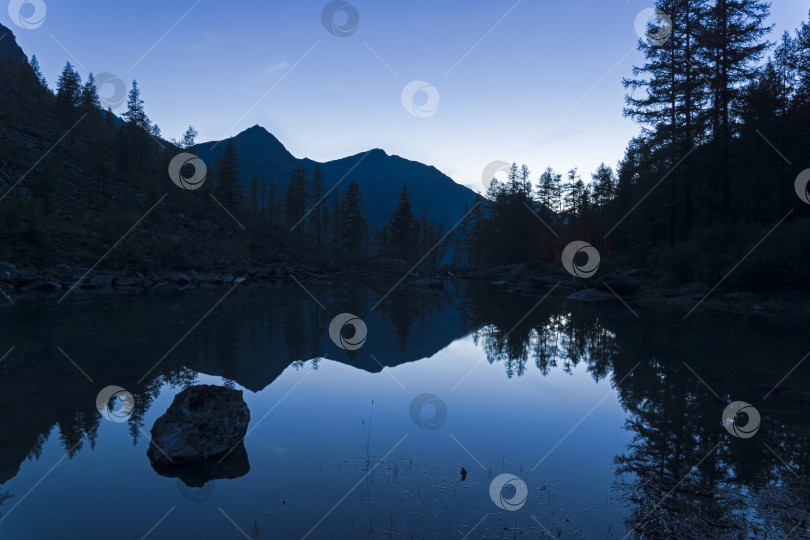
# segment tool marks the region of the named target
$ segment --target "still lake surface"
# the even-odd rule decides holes
[[[220,302],[226,289],[153,291],[147,294],[88,297],[76,294],[57,305],[57,297],[30,298],[0,309],[0,355],[13,348],[0,365],[0,539],[212,538],[808,538],[810,436],[809,363],[799,363],[810,349],[807,321],[699,310],[683,321],[684,309],[633,307],[638,317],[618,302],[587,304],[519,296],[494,287],[458,285],[439,292],[397,291],[372,309],[385,292],[356,284],[311,288],[321,306],[300,289],[244,284]],[[146,455],[151,427],[185,386],[204,383],[241,389],[252,414],[245,446],[249,463],[236,479],[213,478],[199,488],[155,473]],[[356,351],[341,350],[328,336],[329,321],[340,312],[357,314],[368,325],[367,341]],[[109,384],[123,387],[135,398],[135,409],[124,423],[105,421],[96,409],[96,394]],[[734,437],[721,423],[723,411],[733,401],[749,402],[761,415],[759,430],[751,437]]]

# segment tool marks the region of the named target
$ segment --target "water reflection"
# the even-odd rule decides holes
[[[234,450],[229,453],[221,460],[215,459],[205,461],[191,465],[181,464],[169,464],[150,460],[152,467],[157,474],[170,478],[176,478],[190,488],[203,488],[208,483],[212,483],[217,480],[238,478],[247,474],[250,470],[250,465],[246,448],[243,444],[239,444]]]
[[[612,373],[627,417],[625,428],[633,433],[633,441],[624,453],[615,457],[617,484],[633,507],[626,528],[638,538],[725,537],[785,538],[807,536],[810,484],[807,478],[810,417],[807,408],[808,369],[797,369],[766,399],[783,375],[792,371],[803,354],[799,347],[782,345],[795,342],[801,331],[796,323],[735,316],[708,317],[710,328],[677,326],[663,314],[635,322],[626,312],[611,317],[579,306],[558,304],[536,317],[514,323],[514,312],[486,309],[485,325],[475,333],[490,361],[503,364],[508,376],[522,376],[532,363],[545,375],[558,366],[566,373],[583,361],[596,381]],[[731,437],[721,426],[720,417],[727,404],[743,396],[756,401],[763,425],[751,440]]]
[[[638,319],[620,306],[590,306],[509,295],[485,286],[426,292],[411,290],[393,292],[377,309],[371,309],[384,293],[355,283],[315,292],[323,309],[299,289],[239,288],[186,338],[179,341],[222,295],[217,291],[191,291],[77,300],[56,306],[45,302],[23,302],[0,313],[0,344],[16,344],[15,352],[0,367],[0,410],[14,412],[0,416],[0,486],[15,477],[25,459],[38,459],[54,426],[68,458],[96,445],[101,420],[92,401],[99,388],[113,384],[127,389],[135,399],[127,429],[134,444],[144,435],[144,416],[167,385],[180,389],[196,383],[199,373],[212,374],[257,393],[273,383],[287,367],[317,369],[323,357],[371,372],[431,357],[454,341],[470,333],[490,364],[501,367],[509,378],[521,378],[531,371],[547,376],[556,371],[571,374],[581,365],[595,382],[608,379],[617,391],[633,441],[614,460],[616,488],[630,508],[625,531],[638,538],[685,537],[777,537],[806,535],[810,488],[807,478],[808,454],[807,366],[802,365],[772,391],[804,354],[797,342],[802,323],[767,321],[754,316],[705,316],[689,327],[665,311],[644,313]],[[333,316],[340,312],[361,313],[369,329],[368,339],[360,351],[341,350],[329,338],[327,329]],[[760,429],[752,439],[733,438],[719,421],[726,404],[739,399],[754,403],[762,416]],[[162,475],[179,476],[187,486],[203,486],[199,472],[155,471]],[[230,473],[203,471],[205,479],[234,477]],[[68,353],[88,377],[75,368],[56,347]],[[234,471],[247,465],[235,456]]]
[[[640,366],[638,375],[621,384],[622,405],[628,413],[626,426],[634,435],[633,442],[624,453],[615,458],[617,473],[632,473],[633,480],[623,486],[634,506],[628,524],[639,536],[656,538],[684,534],[716,537],[719,532],[726,532],[728,537],[785,537],[792,532],[806,533],[809,485],[804,477],[808,466],[806,417],[799,424],[783,422],[779,403],[761,402],[762,424],[756,436],[750,439],[733,438],[720,427],[721,410],[738,395],[751,393],[741,386],[730,392],[716,395],[711,387],[696,381],[695,375],[683,363],[659,362]]]

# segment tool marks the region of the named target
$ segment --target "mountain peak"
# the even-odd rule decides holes
[[[236,135],[235,137],[245,138],[246,137],[252,138],[269,139],[276,141],[279,141],[272,133],[262,126],[256,124],[244,130]]]
[[[258,124],[254,124],[254,125],[244,130],[242,133],[265,133],[270,134],[270,133],[267,129],[262,126]]]
[[[266,145],[268,151],[277,153],[277,157],[289,155],[290,158],[294,158],[279,139],[264,127],[257,124],[244,130],[236,135],[235,138],[253,145]]]
[[[288,152],[280,141],[262,126],[254,125],[234,136],[241,167],[243,186],[254,176],[272,182],[276,193],[285,193],[293,170],[303,167],[310,176],[316,166],[320,169],[324,188],[331,192],[335,187],[340,186],[339,194],[343,192],[351,181],[356,181],[362,193],[362,211],[372,230],[381,228],[395,211],[403,184],[408,186],[413,207],[419,210],[426,207],[429,217],[437,223],[454,223],[462,216],[464,204],[473,205],[476,193],[456,183],[434,167],[391,154],[380,148],[372,148],[357,154],[322,163],[306,158],[298,159]],[[217,158],[224,150],[224,145],[214,144],[198,145],[198,156],[208,163],[216,163]],[[329,204],[334,204],[334,199],[330,197]]]

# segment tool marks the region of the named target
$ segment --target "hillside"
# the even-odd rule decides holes
[[[18,269],[27,268],[30,279],[13,281],[16,289],[44,279],[57,284],[55,265],[66,265],[72,268],[62,285],[88,270],[94,273],[137,271],[166,279],[190,270],[236,274],[250,266],[262,266],[272,275],[286,275],[286,271],[269,267],[272,261],[312,269],[347,268],[382,253],[372,249],[371,233],[384,225],[394,211],[402,188],[406,183],[412,193],[413,225],[424,207],[436,226],[407,229],[416,232],[419,251],[408,252],[415,258],[438,239],[439,224],[445,223],[445,231],[458,220],[475,195],[432,167],[377,151],[320,164],[292,156],[274,136],[257,125],[237,135],[231,142],[236,144],[240,186],[246,191],[252,175],[276,181],[277,204],[273,209],[257,207],[244,192],[228,200],[223,194],[225,172],[216,169],[217,159],[229,144],[201,143],[185,151],[197,152],[207,163],[208,177],[199,190],[180,189],[168,176],[169,162],[185,150],[162,138],[131,89],[129,102],[136,106],[118,117],[101,108],[96,90],[68,65],[60,77],[56,94],[47,87],[30,64],[10,30],[0,25],[0,35],[5,35],[0,48],[0,260]],[[330,207],[337,232],[317,239],[311,234],[290,233],[283,199],[292,169],[305,166],[309,176],[318,164],[322,169],[325,191],[339,183],[334,192],[340,198],[335,219],[334,196],[321,209]],[[359,185],[366,228],[345,232],[342,199],[353,180]],[[346,235],[362,236],[348,256],[344,245]],[[65,90],[65,78],[74,78],[74,90]],[[308,198],[298,216],[313,204]]]

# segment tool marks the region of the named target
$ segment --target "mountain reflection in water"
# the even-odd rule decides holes
[[[613,493],[621,510],[620,526],[592,526],[584,512],[560,519],[556,529],[546,530],[545,520],[502,511],[485,499],[480,510],[449,514],[441,529],[434,528],[435,513],[405,496],[398,511],[387,510],[358,535],[393,532],[407,537],[418,524],[424,536],[505,534],[523,533],[652,538],[673,537],[754,538],[807,537],[810,484],[808,480],[808,365],[802,364],[777,386],[806,353],[806,325],[802,321],[768,320],[755,315],[698,313],[687,323],[666,309],[642,311],[638,319],[620,304],[586,305],[550,298],[542,302],[489,287],[466,286],[440,291],[397,291],[372,311],[382,294],[358,283],[314,291],[324,310],[301,289],[248,286],[238,289],[183,340],[177,341],[221,298],[221,291],[161,292],[147,295],[77,298],[59,305],[46,299],[24,301],[0,311],[0,349],[16,348],[0,366],[0,434],[0,533],[7,539],[31,528],[37,500],[21,500],[33,482],[14,484],[19,472],[39,460],[48,441],[57,439],[70,462],[85,453],[92,462],[103,421],[93,405],[96,393],[107,385],[118,385],[132,393],[136,407],[126,423],[132,445],[148,444],[147,414],[162,414],[153,404],[198,381],[201,374],[261,395],[289,370],[317,370],[325,362],[342,364],[372,374],[415,374],[426,381],[453,368],[453,361],[436,365],[441,352],[460,340],[470,340],[488,363],[510,379],[587,373],[592,383],[609,383],[624,412],[625,443],[612,455]],[[362,435],[367,443],[353,479],[341,487],[344,494],[387,449],[367,449],[396,422],[388,417],[379,399],[362,413]],[[356,313],[369,327],[367,341],[356,351],[341,350],[328,338],[328,324],[337,313]],[[733,401],[751,402],[761,414],[761,426],[752,438],[734,438],[721,425],[722,410]],[[465,463],[447,463],[447,482],[458,482],[462,465],[471,470],[463,488],[489,485],[492,468],[482,477],[471,450]],[[255,516],[256,533],[266,538],[303,536],[315,523],[288,523],[283,534]],[[519,413],[562,417],[573,432],[584,419],[561,408]],[[478,365],[466,363],[452,377],[464,393],[463,379]],[[520,430],[525,419],[516,414],[497,420]],[[554,447],[557,438],[531,450],[538,459]],[[389,464],[393,480],[411,457]],[[328,518],[311,537],[328,536],[332,526]],[[311,407],[340,407],[310,394]],[[263,454],[246,439],[251,465]],[[474,413],[455,408],[450,413],[475,423]],[[547,496],[530,485],[530,504]],[[479,517],[502,512],[504,522],[488,517],[473,531]],[[274,444],[255,435],[255,445],[268,449]],[[250,467],[247,478],[262,474],[262,467]],[[597,400],[586,403],[585,411],[602,406]],[[252,427],[265,411],[253,411]],[[62,516],[66,529],[77,518]],[[408,399],[421,393],[408,385]],[[81,366],[81,374],[59,349]],[[337,500],[325,501],[322,515]],[[47,478],[37,490],[49,490]]]

